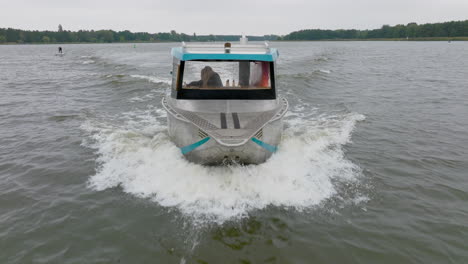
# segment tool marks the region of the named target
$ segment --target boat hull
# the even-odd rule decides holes
[[[265,162],[276,150],[281,140],[283,129],[283,122],[282,118],[275,119],[267,123],[243,144],[227,146],[205,132],[191,122],[179,117],[168,111],[168,131],[172,141],[180,148],[182,153],[189,161],[200,164],[207,165],[214,165],[230,163],[249,164],[259,164]]]

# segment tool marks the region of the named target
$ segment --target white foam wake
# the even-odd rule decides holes
[[[320,69],[319,72],[329,74],[332,72],[329,70]]]
[[[159,78],[154,76],[138,75],[130,75],[130,77],[141,79],[144,79],[150,81],[148,82],[159,83],[171,84],[171,80]]]
[[[83,64],[93,64],[96,62],[93,60],[86,60],[81,63]]]
[[[207,167],[187,162],[178,149],[167,137],[164,124],[160,123],[161,118],[148,117],[144,126],[138,127],[130,119],[125,126],[114,127],[93,121],[86,122],[83,127],[92,138],[93,146],[99,153],[99,171],[89,179],[89,186],[97,190],[102,190],[119,186],[126,192],[142,198],[149,198],[162,206],[176,208],[185,215],[200,221],[214,221],[220,223],[230,219],[246,216],[251,211],[265,208],[270,205],[281,207],[287,207],[302,210],[318,204],[337,193],[331,180],[338,178],[353,179],[359,172],[357,166],[345,159],[341,146],[349,141],[356,121],[363,120],[364,116],[357,114],[346,114],[339,116],[318,116],[308,120],[303,114],[291,112],[285,120],[290,126],[286,128],[284,138],[277,153],[270,158],[266,163],[259,165],[220,167]],[[157,114],[164,115],[160,110]]]

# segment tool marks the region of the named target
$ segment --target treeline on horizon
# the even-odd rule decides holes
[[[241,35],[203,35],[197,36],[194,32],[193,36],[182,33],[178,33],[173,30],[167,33],[155,33],[139,32],[104,30],[86,30],[72,31],[64,30],[60,24],[57,31],[33,31],[8,28],[0,28],[0,43],[102,43],[125,42],[174,42],[187,41],[185,42],[196,41],[204,42],[211,41],[238,41]],[[259,40],[276,40],[279,36],[271,35],[263,36],[248,36],[249,39],[254,41]]]
[[[311,29],[296,31],[284,36],[279,39],[282,40],[322,40],[345,39],[404,39],[433,38],[447,38],[468,37],[468,20],[463,21],[455,21],[440,23],[425,24],[409,23],[406,25],[399,24],[394,26],[384,25],[379,29],[369,30],[331,30]]]
[[[84,30],[74,31],[64,30],[60,24],[57,31],[34,31],[9,28],[0,28],[0,43],[102,43],[125,42],[177,42],[184,41],[188,42],[195,41],[199,42],[216,41],[235,41],[239,40],[240,35],[203,35],[197,36],[196,34],[190,35],[174,31],[155,33],[122,31],[104,30]],[[406,25],[399,24],[394,26],[384,25],[379,29],[369,30],[333,30],[311,29],[296,31],[284,36],[273,35],[255,36],[248,36],[249,40],[256,41],[264,41],[285,40],[289,41],[302,40],[310,40],[383,39],[410,39],[433,38],[447,38],[468,37],[468,20],[463,21],[454,21],[441,23],[425,24],[410,23]]]

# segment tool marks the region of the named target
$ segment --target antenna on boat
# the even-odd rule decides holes
[[[248,38],[244,35],[246,34],[242,34],[242,37],[240,39],[240,44],[242,45],[246,45],[248,41]]]

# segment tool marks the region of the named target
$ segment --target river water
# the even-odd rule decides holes
[[[171,66],[170,48],[180,44],[108,44],[62,45],[66,56],[54,56],[58,45],[28,45],[0,46],[0,263],[413,263],[468,263],[468,42],[283,42],[270,44],[280,49],[277,86],[290,103],[290,109],[285,118],[285,133],[278,152],[264,164],[245,166],[205,167],[187,162],[168,137],[166,130],[166,115],[159,101],[169,86]]]

